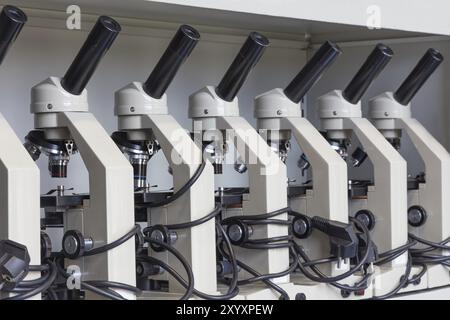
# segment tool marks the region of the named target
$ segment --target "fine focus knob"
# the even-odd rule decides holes
[[[87,250],[92,249],[93,245],[93,240],[90,238],[85,238],[81,232],[77,230],[69,230],[65,232],[62,241],[62,247],[64,255],[68,258],[73,260],[83,256]]]
[[[246,242],[249,238],[252,232],[252,229],[247,225],[241,221],[240,220],[236,220],[234,221],[228,225],[227,230],[227,234],[232,244],[237,246],[242,244]]]
[[[418,227],[424,225],[427,219],[427,215],[426,211],[423,207],[417,205],[411,206],[408,210],[408,224],[414,227]]]
[[[45,232],[41,231],[40,237],[41,251],[41,260],[43,260],[47,259],[51,257],[52,249],[52,245],[50,237]]]
[[[373,230],[373,229],[375,226],[375,217],[371,211],[363,209],[364,210],[360,210],[355,214],[355,218],[367,227],[368,230]],[[359,226],[356,227],[359,229]]]
[[[294,236],[300,239],[304,239],[308,238],[311,234],[312,230],[311,220],[305,216],[297,216],[293,218],[292,223],[292,232]]]

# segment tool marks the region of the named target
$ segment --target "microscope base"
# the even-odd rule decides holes
[[[427,265],[427,271],[425,275],[424,276],[425,280],[426,278],[428,283],[428,288],[433,288],[445,286],[450,284],[450,268],[440,265]]]
[[[405,266],[401,265],[390,268],[386,267],[377,267],[375,272],[373,284],[373,296],[380,296],[389,292],[396,287],[405,271]],[[411,284],[406,287],[401,289],[399,293],[409,292],[414,291],[427,289],[428,282],[425,274],[421,279],[420,283],[416,284]],[[421,267],[414,267],[414,265],[411,269],[410,277],[416,275],[421,271]]]
[[[307,300],[354,300],[371,299],[373,291],[372,284],[370,283],[367,289],[362,292],[355,293],[351,293],[348,297],[344,297],[341,293],[341,289],[331,286],[330,284],[313,282],[309,280],[300,274],[291,274],[291,280],[295,285],[297,292],[301,287],[301,292],[305,294]],[[353,275],[339,282],[343,284],[353,285],[362,279],[362,276]]]

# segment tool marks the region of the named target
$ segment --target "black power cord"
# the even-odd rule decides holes
[[[179,299],[181,300],[185,300],[189,299],[192,295],[194,290],[194,278],[192,270],[188,262],[178,250],[164,242],[153,239],[149,237],[144,237],[144,241],[151,243],[163,248],[168,251],[176,257],[180,262],[183,266],[187,274],[188,280],[188,284],[187,289],[183,296]]]
[[[203,160],[202,162],[190,179],[186,182],[187,183],[176,192],[174,192],[172,196],[161,201],[148,204],[151,209],[152,208],[164,206],[173,202],[179,198],[187,192],[198,179],[201,175],[206,165],[206,161]]]
[[[168,229],[172,230],[185,229],[194,227],[202,224],[216,217],[222,212],[222,208],[220,204],[218,203],[217,203],[215,208],[212,212],[205,216],[193,221],[180,223],[175,224],[165,225]],[[146,230],[148,230],[148,227],[143,229],[144,235]]]
[[[98,254],[103,253],[119,246],[127,241],[140,232],[140,227],[139,225],[135,225],[132,229],[123,236],[116,240],[108,244],[98,247],[92,249],[88,251],[84,252],[83,256],[90,256]]]
[[[359,271],[364,265],[369,257],[370,252],[372,247],[372,242],[370,232],[365,225],[358,220],[354,218],[350,218],[351,221],[359,226],[363,232],[366,239],[365,254],[358,263],[347,271],[343,273],[333,277],[324,277],[320,275],[316,276],[309,272],[305,266],[301,263],[300,261],[298,265],[303,274],[312,281],[324,283],[335,283],[348,277]],[[307,262],[311,261],[302,247],[300,247],[297,243],[293,242],[294,248],[301,258]],[[309,267],[314,268],[314,266],[309,265]],[[317,268],[314,269],[318,270]]]
[[[260,280],[266,284],[266,285],[275,291],[279,292],[281,294],[281,298],[288,300],[290,299],[288,293],[283,289],[269,279],[274,278],[278,276],[275,274],[262,275],[258,272],[252,268],[241,261],[239,260],[235,260],[237,261],[237,265],[247,272],[253,275],[254,277],[267,276],[267,278],[262,280]],[[223,246],[219,245],[219,250],[222,255],[228,259],[229,259],[229,256],[222,247]]]
[[[220,230],[223,236],[224,241],[228,249],[231,253],[229,259],[232,264],[233,274],[231,282],[228,289],[226,294],[220,295],[212,295],[204,293],[194,288],[193,290],[193,294],[203,299],[212,300],[218,300],[231,299],[235,297],[239,292],[239,288],[237,287],[238,277],[238,269],[237,262],[231,243],[221,225],[217,224],[218,229]],[[164,262],[153,257],[149,256],[145,256],[141,257],[138,257],[138,260],[150,262],[158,265],[174,277],[181,285],[187,289],[189,288],[189,281],[187,281],[174,269],[170,266]]]
[[[34,287],[19,287],[17,291],[13,290],[12,292],[23,292],[11,297],[5,298],[1,300],[23,300],[28,299],[47,290],[52,285],[56,278],[57,274],[57,270],[55,264],[52,262],[48,262],[48,276],[44,276],[45,280],[40,283],[37,280],[38,285]],[[30,282],[27,283],[30,284]]]

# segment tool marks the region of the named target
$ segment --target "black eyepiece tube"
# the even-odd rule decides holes
[[[418,91],[442,62],[444,59],[441,53],[435,49],[431,48],[427,50],[427,51],[417,64],[412,71],[400,86],[394,94],[394,97],[397,102],[403,105],[407,105],[414,97]]]
[[[343,91],[343,96],[349,103],[355,104],[359,101],[373,81],[384,68],[390,60],[394,54],[391,48],[383,44],[378,44],[371,53],[357,73],[351,81]]]
[[[86,40],[61,81],[62,87],[68,92],[75,95],[81,94],[95,71],[100,61],[110,47],[121,30],[120,24],[113,19],[107,16],[100,16],[88,36]]]
[[[162,56],[143,86],[144,91],[150,96],[156,99],[161,98],[174,78],[178,70],[193,50],[200,39],[200,35],[198,31],[189,25],[181,25]]]
[[[17,37],[27,20],[26,14],[20,9],[14,6],[7,5],[3,7],[0,16],[0,64],[1,64],[8,51],[8,50]]]
[[[241,88],[251,70],[259,60],[264,52],[265,48],[269,46],[269,40],[261,34],[253,31],[248,37],[222,79],[216,88],[216,92],[219,97],[226,101],[231,102],[235,97]]]
[[[322,45],[297,75],[284,90],[285,95],[292,101],[296,103],[300,102],[304,96],[321,77],[326,70],[335,60],[341,52],[340,48],[335,44],[329,41],[327,41]]]

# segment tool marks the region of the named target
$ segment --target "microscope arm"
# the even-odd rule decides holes
[[[250,192],[255,195],[270,195],[276,194],[276,197],[268,197],[258,196],[258,199],[250,199],[251,207],[248,214],[260,214],[269,212],[286,207],[287,189],[286,166],[270,148],[267,143],[249,123],[244,119],[240,117],[229,116],[224,116],[217,119],[219,129],[231,129],[236,139],[236,149],[242,157],[249,170],[250,177],[249,181]],[[279,217],[285,217],[288,215],[283,215]]]
[[[290,130],[294,135],[300,147],[305,154],[312,165],[312,169],[314,181],[313,189],[314,193],[313,202],[311,212],[315,215],[328,219],[348,223],[347,182],[347,169],[346,164],[335,151],[331,149],[329,144],[319,132],[307,119],[298,117],[287,117],[282,119],[282,126]]]
[[[83,234],[92,238],[97,246],[112,242],[130,231],[134,226],[133,179],[132,168],[105,130],[91,113],[83,112],[62,112],[57,114],[59,126],[68,128],[73,139],[75,140],[81,156],[89,172],[90,199],[88,207],[83,216]],[[131,239],[119,246],[104,253],[84,258],[84,267],[89,273],[85,275],[83,279],[116,281],[135,286],[135,247],[134,238]],[[119,291],[126,299],[134,299],[134,295],[127,291]],[[75,217],[75,221],[79,221],[79,217]],[[69,216],[67,223],[71,223]]]
[[[40,176],[38,168],[27,152],[18,138],[4,117],[0,113],[0,142],[3,148],[0,148],[0,188],[2,192],[0,196],[0,239],[9,239],[21,243],[27,247],[31,259],[29,264],[36,265],[40,265],[40,201],[39,197],[40,191]],[[28,276],[24,279],[29,280],[40,277],[40,272],[29,272]],[[36,295],[34,299],[40,299],[40,295]]]
[[[406,162],[401,156],[373,125],[366,118],[343,118],[344,128],[354,132],[364,148],[373,164],[374,174],[374,184],[373,189],[369,188],[368,199],[371,208],[376,208],[376,212],[373,212],[376,218],[376,225],[373,231],[374,242],[377,243],[378,249],[382,252],[393,249],[405,244],[407,241],[407,230],[406,203],[407,177]]]
[[[429,240],[439,242],[447,238],[450,234],[450,199],[448,196],[450,189],[450,155],[444,147],[415,119],[411,118],[400,118],[395,120],[398,127],[406,130],[417,150],[424,162],[426,175],[426,184],[419,189],[422,197],[419,195],[423,207],[426,208],[429,218],[422,228],[430,230],[425,233],[431,237]]]
[[[143,127],[151,129],[173,171],[174,185],[174,191],[179,190],[194,174],[202,162],[202,151],[193,141],[185,129],[170,115],[161,114],[155,115],[149,115],[142,115]],[[181,252],[190,263],[194,272],[195,288],[204,292],[213,292],[217,291],[216,282],[216,255],[214,219],[188,229],[176,230],[178,239],[173,245]],[[207,195],[214,191],[213,166],[208,162],[199,178],[182,197],[166,207],[167,213],[164,217],[168,220],[159,222],[163,224],[175,224],[195,220],[205,216],[213,211],[215,206],[214,198]],[[179,270],[184,270],[178,259],[169,254],[169,265],[174,266]],[[187,241],[190,236],[191,240]]]
[[[243,211],[244,215],[249,215],[262,214],[266,213],[287,207],[287,177],[286,166],[270,148],[267,143],[259,134],[245,119],[235,116],[222,116],[217,118],[217,128],[225,130],[230,128],[235,136],[235,146],[242,158],[248,169],[249,179],[249,198],[243,202]],[[253,261],[258,272],[265,273],[270,273],[279,272],[285,270],[289,267],[289,255],[287,247],[278,249],[258,250],[259,255],[267,254],[268,258],[257,257],[258,261],[268,261],[267,265]],[[255,238],[265,238],[283,236],[287,235],[288,231],[286,226],[270,224],[255,230]],[[288,276],[274,279],[277,282],[287,282]],[[277,219],[287,220],[287,213],[277,216]]]

